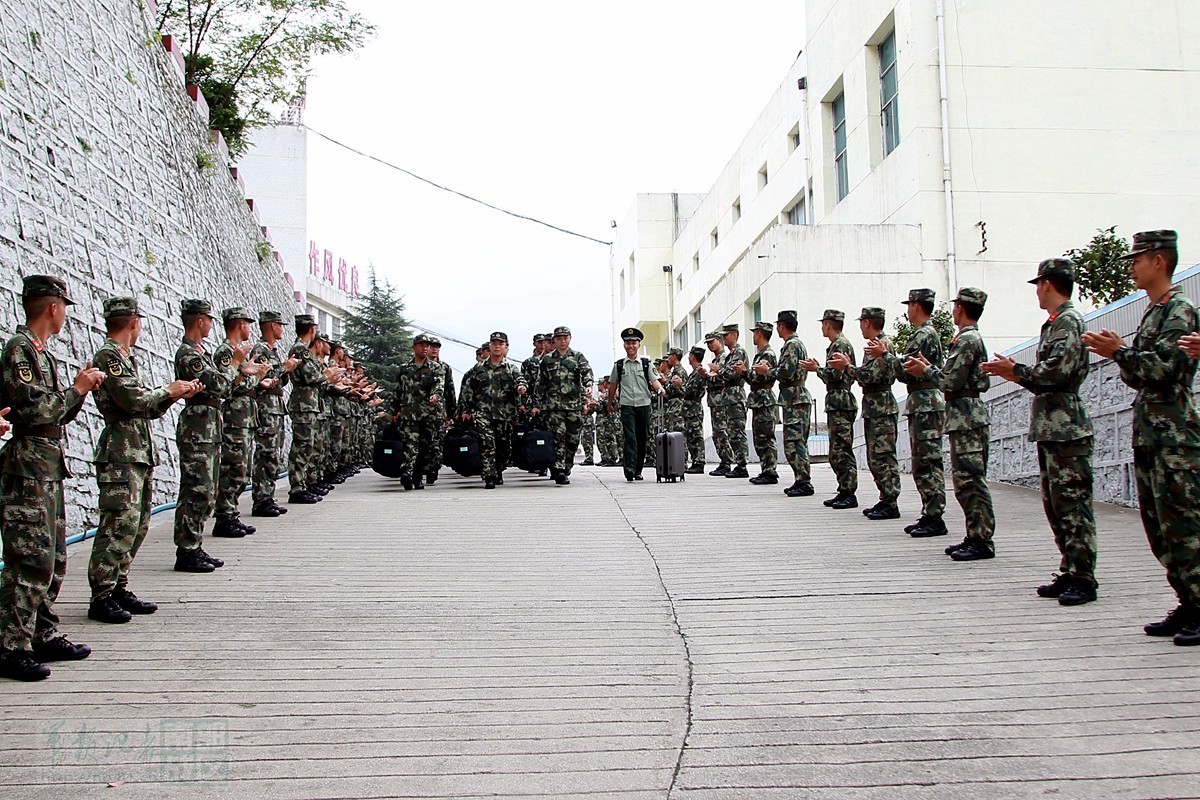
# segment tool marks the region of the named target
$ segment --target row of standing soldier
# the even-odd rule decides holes
[[[176,380],[155,389],[143,383],[134,349],[141,333],[143,316],[134,297],[112,297],[102,304],[107,338],[69,387],[60,383],[57,362],[45,342],[62,331],[71,301],[65,282],[39,274],[23,279],[22,302],[26,318],[0,355],[0,376],[13,435],[0,454],[0,527],[4,548],[4,568],[0,580],[0,676],[33,681],[49,676],[48,662],[85,659],[92,650],[61,635],[53,607],[66,572],[66,527],[62,481],[69,476],[62,447],[65,428],[79,413],[91,392],[105,423],[94,453],[100,517],[88,567],[91,596],[88,618],[116,624],[158,609],[129,590],[129,569],[147,534],[152,503],[153,470],[160,462],[149,421],[161,418],[178,399],[185,402],[175,430],[180,462],[179,493],[174,513],[175,571],[208,574],[225,563],[207,554],[202,547],[206,520],[216,512],[213,536],[242,537],[256,529],[240,520],[237,500],[251,477],[254,516],[276,517],[288,510],[274,502],[275,481],[281,465],[285,417],[290,410],[294,437],[289,458],[290,502],[312,503],[368,460],[377,389],[345,355],[344,347],[319,335],[311,315],[296,316],[298,340],[285,360],[276,350],[285,322],[279,312],[265,311],[257,316],[261,337],[256,344],[248,341],[255,314],[239,306],[223,311],[225,339],[211,355],[204,345],[215,319],[209,302],[188,298],[180,304],[184,335],[175,357]],[[286,410],[283,389],[290,382],[294,387]]]

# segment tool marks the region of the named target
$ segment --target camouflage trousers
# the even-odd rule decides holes
[[[597,434],[597,445],[602,461],[615,463],[621,460],[621,431],[619,414],[615,412],[611,414],[603,414],[598,417]]]
[[[405,458],[401,468],[404,476],[411,478],[415,475],[425,476],[433,463],[433,451],[435,440],[440,442],[442,431],[442,419],[431,416],[401,419],[398,423],[399,436],[405,443]]]
[[[184,426],[182,422],[177,429],[180,474],[176,508],[174,512],[174,543],[179,548],[190,550],[201,548],[205,523],[213,514],[219,477],[221,448],[218,443],[222,440],[219,423],[214,437],[211,432],[194,430]]]
[[[596,417],[594,413],[584,414],[580,438],[580,446],[582,450],[583,457],[583,461],[594,461],[594,456],[597,430]]]
[[[689,461],[692,466],[704,466],[706,459],[703,424],[703,414],[702,409],[700,415],[688,415],[683,418],[683,431],[685,438]]]
[[[746,434],[747,410],[743,403],[714,406],[714,417],[719,417],[724,439],[725,453],[718,449],[722,463],[733,464],[744,466],[748,460],[749,452],[748,440]],[[714,418],[714,432],[716,428],[716,419]]]
[[[430,434],[429,451],[426,458],[425,470],[427,475],[434,475],[439,472],[443,464],[444,454],[445,428],[444,418],[436,421]]]
[[[1059,572],[1072,577],[1084,579],[1095,585],[1095,566],[1097,558],[1097,541],[1093,505],[1093,437],[1061,442],[1044,441],[1037,444],[1041,486],[1044,509],[1058,548],[1061,554]]]
[[[775,429],[778,420],[776,406],[764,408],[757,408],[751,409],[751,427],[755,451],[760,463],[760,474],[770,476],[777,475],[778,451]]]
[[[964,513],[966,525],[966,538],[980,543],[994,552],[992,541],[995,530],[995,517],[992,500],[987,481],[987,474],[989,455],[990,425],[974,429],[948,432],[950,449],[952,482],[955,496]]]
[[[97,600],[110,595],[114,589],[127,586],[129,569],[148,532],[153,490],[152,480],[153,468],[146,464],[120,463],[97,464],[97,479],[99,490],[99,523],[92,547],[88,570],[88,576],[92,599]]]
[[[857,414],[849,411],[827,411],[827,422],[829,446],[829,463],[837,478],[838,493],[855,494],[858,486],[857,471],[857,461],[853,449],[853,425]]]
[[[315,449],[317,442],[317,415],[313,413],[296,413],[291,416],[292,430],[292,440],[288,457],[289,487],[291,493],[301,493],[312,485],[311,478],[313,471],[313,463],[316,457]]]
[[[574,463],[574,457],[577,450],[583,424],[583,416],[580,411],[573,409],[555,409],[542,412],[542,424],[554,435],[555,455],[554,471],[569,474]]]
[[[326,413],[318,414],[315,430],[313,459],[310,463],[310,469],[308,479],[310,485],[324,483],[326,477],[332,469],[332,453],[330,417]]]
[[[782,406],[782,415],[784,456],[793,471],[794,481],[803,484],[811,484],[811,468],[808,444],[811,428],[811,405]]]
[[[654,445],[657,434],[661,432],[664,428],[664,415],[659,413],[659,408],[656,402],[652,399],[652,404],[649,410],[649,423],[647,443],[645,455],[643,462],[645,466],[652,467],[656,465],[656,449]]]
[[[665,409],[665,421],[664,430],[669,431],[684,432],[683,410],[681,401],[677,399],[673,399],[667,402]]]
[[[345,417],[335,413],[330,419],[330,471],[340,470],[346,464],[349,446],[348,439],[348,422]]]
[[[884,416],[864,418],[864,428],[868,466],[878,490],[881,503],[894,506],[898,499],[901,487],[900,474],[897,459],[898,418],[894,413]]]
[[[3,540],[4,567],[0,577],[0,647],[6,650],[31,650],[33,643],[49,641],[57,635],[59,619],[53,609],[65,575],[67,563],[65,511],[62,482],[2,474],[0,478],[0,536]]]
[[[223,430],[221,451],[220,474],[216,499],[215,512],[217,520],[239,519],[238,500],[249,480],[250,464],[254,440],[254,428],[227,428]]]
[[[282,449],[284,438],[284,417],[279,415],[260,415],[258,427],[255,431],[255,446],[252,470],[252,491],[253,505],[258,506],[274,501],[276,483],[282,464]]]
[[[479,436],[483,475],[484,479],[499,477],[506,468],[511,465],[511,457],[513,434],[512,420],[502,419],[489,419],[476,415],[475,420],[475,429]]]
[[[908,416],[913,479],[922,501],[922,515],[931,519],[941,519],[945,510],[945,480],[942,447],[942,439],[945,412],[936,411],[915,413]]]
[[[1181,604],[1200,609],[1200,513],[1195,500],[1200,496],[1200,450],[1174,447],[1153,448],[1138,446],[1134,448],[1134,465],[1141,517],[1152,552],[1166,570],[1168,582],[1177,595]]]

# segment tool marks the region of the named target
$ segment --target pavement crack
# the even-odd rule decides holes
[[[664,595],[667,599],[670,609],[672,622],[683,646],[686,671],[685,709],[686,719],[678,754],[667,792],[668,800],[673,795],[682,767],[683,758],[688,746],[693,722],[694,667],[688,639],[679,619],[676,601],[665,581],[661,567],[650,545],[629,517],[619,500],[607,483],[596,476],[596,480],[605,488],[626,524],[636,537],[645,550],[653,565]]]

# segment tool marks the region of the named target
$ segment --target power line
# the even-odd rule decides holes
[[[421,176],[409,170],[357,149],[311,128],[306,125],[302,125],[306,130],[341,148],[405,174],[432,187],[455,195],[488,208],[516,218],[541,225],[564,234],[580,238],[606,246],[610,246],[612,242],[598,239],[584,234],[569,230],[533,217],[518,213],[495,205],[452,188],[444,186]]]

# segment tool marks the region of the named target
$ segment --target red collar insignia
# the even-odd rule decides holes
[[[197,354],[203,354],[204,352],[203,348],[198,344],[194,344],[194,349]]]
[[[31,342],[38,353],[43,352],[44,347],[41,341],[37,338],[31,337]]]
[[[1058,312],[1054,312],[1049,314],[1048,318],[1048,322],[1052,323],[1058,318],[1059,314]]]

